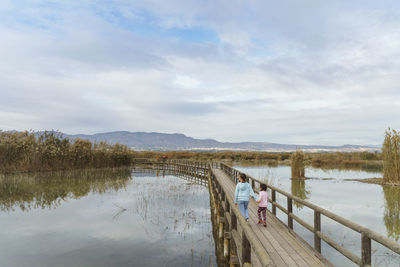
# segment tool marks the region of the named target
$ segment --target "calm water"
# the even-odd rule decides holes
[[[400,187],[383,186],[343,180],[347,179],[382,177],[382,173],[351,170],[325,170],[313,168],[306,169],[306,176],[313,178],[304,181],[290,180],[291,173],[290,166],[270,166],[266,165],[244,166],[237,163],[234,167],[254,177],[267,182],[299,197],[373,230],[400,243]],[[360,256],[360,234],[353,232],[325,217],[322,221],[322,232],[329,234],[334,240],[343,245],[355,254]],[[384,248],[376,242],[372,242],[374,266],[400,266],[400,256]],[[323,243],[323,255],[338,266],[356,266],[332,249]],[[309,208],[298,205],[294,207],[294,213],[313,226],[313,212]],[[295,222],[295,230],[313,246],[313,235]],[[280,197],[277,201],[286,207],[286,198]],[[281,212],[278,217],[283,221],[287,222],[287,217]]]
[[[159,175],[133,172],[128,170],[86,171],[70,173],[0,176],[0,242],[0,266],[168,266],[216,266],[215,246],[213,241],[210,214],[208,189],[203,185],[171,175]]]

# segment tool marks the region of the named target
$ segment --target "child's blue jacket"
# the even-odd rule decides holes
[[[238,201],[249,201],[251,195],[254,199],[256,199],[258,198],[256,194],[254,192],[252,188],[249,183],[243,183],[239,182],[236,186],[234,203],[238,203]]]

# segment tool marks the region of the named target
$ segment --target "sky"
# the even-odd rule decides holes
[[[400,129],[400,1],[354,1],[286,0],[276,1],[254,0],[250,1],[228,0],[79,0],[0,0],[0,130],[57,130],[70,134],[89,134],[112,131],[182,133],[197,138],[212,138],[222,141],[261,141],[278,143],[331,145],[352,144],[382,144],[386,128]]]

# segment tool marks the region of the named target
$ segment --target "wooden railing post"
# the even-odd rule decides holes
[[[250,243],[245,234],[243,230],[242,235],[242,254],[243,264],[246,263],[251,263],[251,247]]]
[[[273,188],[272,191],[272,203],[273,201],[272,206],[272,211],[273,215],[276,215],[276,207],[274,203],[275,201],[276,203],[276,192]]]
[[[254,179],[252,179],[251,184],[253,191],[255,188],[255,183]]]
[[[321,238],[316,233],[321,231],[321,215],[319,211],[314,210],[314,247],[320,254],[321,252]]]
[[[361,266],[367,265],[371,265],[371,240],[363,231],[361,234],[361,249],[362,253],[361,258]]]
[[[231,218],[231,229],[233,230],[237,230],[237,220],[236,216],[233,211],[230,212]]]
[[[230,240],[230,255],[229,260],[230,266],[238,266],[237,248],[233,237]],[[230,209],[231,224],[230,227],[230,231],[232,234],[232,232],[237,230],[237,218],[232,209],[232,206]]]
[[[288,215],[287,213],[288,217],[288,225],[289,229],[293,230],[293,217],[292,219],[291,215],[293,211],[292,199],[288,197],[287,198],[287,209]]]

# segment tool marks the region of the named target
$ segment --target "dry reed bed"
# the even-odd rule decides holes
[[[72,141],[58,133],[45,131],[40,133],[32,132],[0,132],[0,172],[27,171],[40,171],[63,170],[82,168],[99,168],[127,166],[131,164],[133,156],[132,152],[127,146],[119,144],[110,145],[104,142],[92,143],[88,140],[76,139]]]

